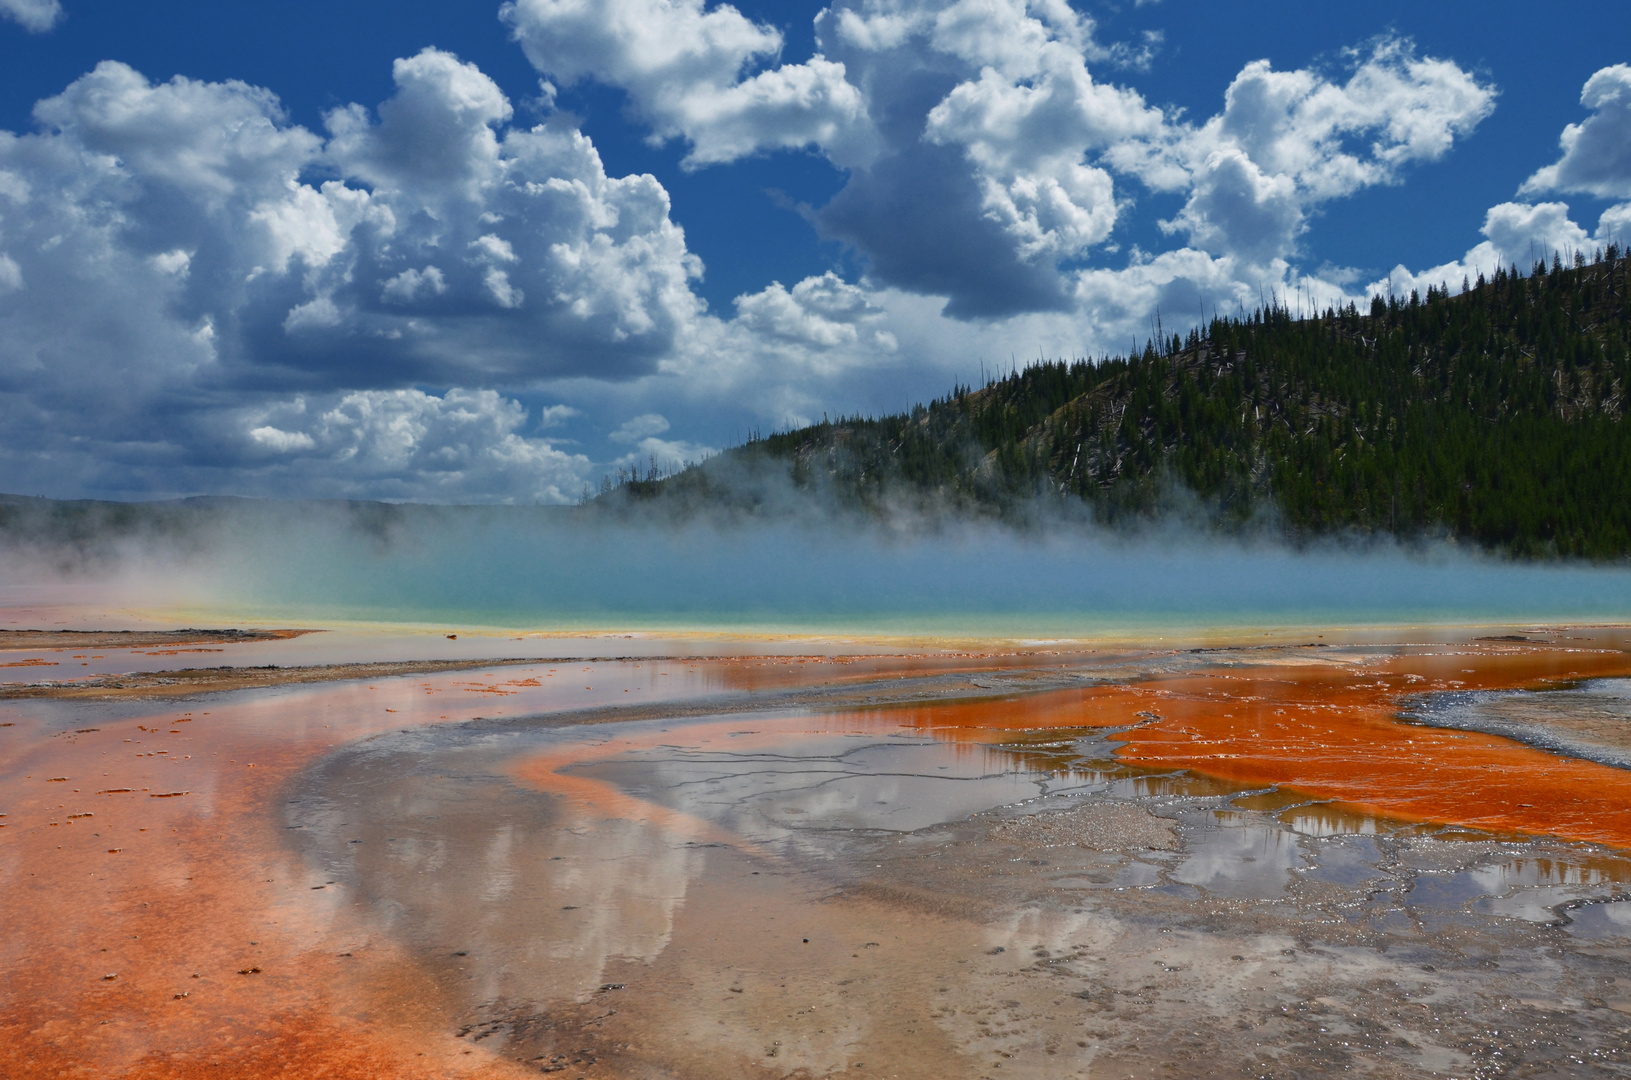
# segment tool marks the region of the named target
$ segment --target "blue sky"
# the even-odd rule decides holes
[[[0,488],[56,496],[150,497],[203,492],[469,501],[561,501],[627,460],[694,458],[761,430],[841,412],[900,409],[1011,358],[1116,353],[1143,339],[1157,307],[1166,326],[1253,302],[1264,288],[1336,299],[1448,280],[1541,250],[1587,247],[1631,235],[1631,8],[1575,3],[1548,15],[1518,4],[1307,5],[1028,0],[855,0],[722,6],[695,0],[519,0],[514,5],[405,3],[236,5],[0,0],[0,334]]]

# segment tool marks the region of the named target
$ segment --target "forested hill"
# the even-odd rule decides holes
[[[963,388],[903,415],[843,419],[764,437],[666,479],[627,477],[613,494],[620,498],[736,503],[756,498],[737,479],[768,466],[784,468],[796,487],[822,490],[861,507],[881,509],[905,498],[958,510],[1011,515],[1050,499],[1086,503],[1099,521],[1145,520],[1186,499],[1222,528],[1267,518],[1298,538],[1336,531],[1453,536],[1511,554],[1621,559],[1631,555],[1631,432],[1624,420],[1626,387],[1631,384],[1631,285],[1625,251],[1612,247],[1590,262],[1537,264],[1527,277],[1506,269],[1455,294],[1438,290],[1299,319],[1277,306],[1242,319],[1218,319],[1187,337],[1150,344],[1139,357],[1035,365],[979,389]]]

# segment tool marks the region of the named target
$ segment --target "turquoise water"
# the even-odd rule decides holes
[[[520,526],[502,518],[451,514],[385,536],[312,520],[219,537],[170,565],[178,589],[191,603],[295,617],[550,629],[630,628],[1078,637],[1163,630],[1631,621],[1631,569],[1577,564],[1512,563],[1440,547],[1414,553],[1391,547],[1318,547],[1301,551],[1175,535],[1131,541],[1079,530],[1021,534],[991,526],[917,537],[837,528],[612,527],[543,516]]]

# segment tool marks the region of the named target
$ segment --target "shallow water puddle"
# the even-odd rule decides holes
[[[953,744],[885,723],[865,722],[858,731],[804,716],[738,716],[719,721],[618,728],[603,740],[572,741],[538,755],[525,756],[513,769],[516,776],[545,790],[566,795],[601,813],[647,817],[663,810],[725,828],[725,835],[760,845],[777,844],[802,831],[842,829],[909,831],[966,818],[977,812],[1106,783],[1107,775],[1099,771],[1037,772],[1004,748]]]

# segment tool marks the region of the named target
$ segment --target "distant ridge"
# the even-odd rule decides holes
[[[1512,555],[1621,560],[1631,554],[1631,432],[1624,423],[1626,389],[1631,383],[1631,284],[1625,250],[1612,246],[1591,258],[1537,263],[1526,277],[1511,267],[1463,284],[1460,294],[1437,288],[1299,319],[1277,303],[1244,318],[1215,319],[1187,337],[1150,342],[1140,356],[1035,365],[979,388],[957,387],[947,396],[897,416],[845,418],[759,438],[673,475],[626,474],[594,501],[603,505],[731,506],[754,513],[781,513],[800,500],[774,493],[764,474],[782,472],[794,492],[821,494],[866,513],[885,513],[900,505],[1011,518],[1074,507],[1112,525],[1152,521],[1185,504],[1216,529],[1269,522],[1296,540],[1335,532],[1458,539]]]

